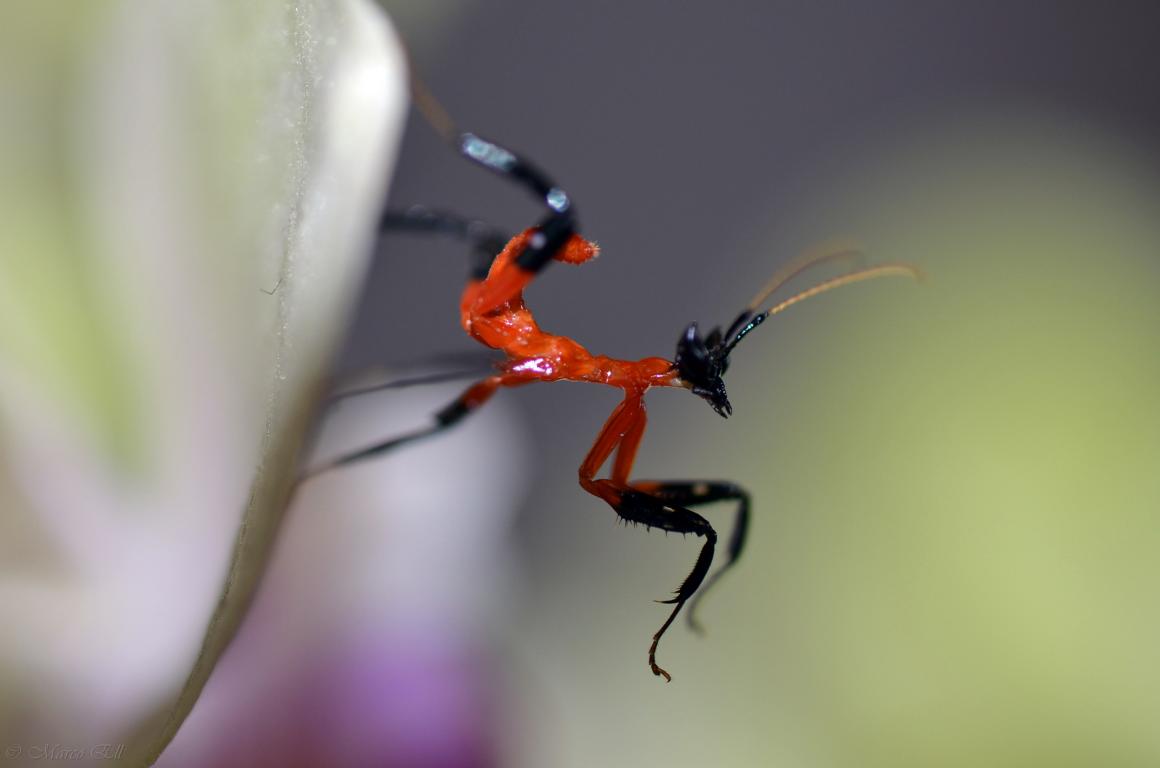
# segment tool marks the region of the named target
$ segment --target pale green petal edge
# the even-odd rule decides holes
[[[120,764],[143,765],[155,763],[192,709],[217,662],[233,638],[251,602],[294,487],[299,455],[314,420],[332,353],[342,337],[371,250],[373,230],[403,126],[407,100],[404,56],[386,17],[368,0],[319,0],[313,3],[297,3],[287,17],[299,67],[312,79],[314,151],[306,154],[297,189],[297,215],[291,218],[276,295],[280,304],[281,328],[261,456],[246,509],[234,543],[230,568],[195,662],[179,694],[129,739]]]

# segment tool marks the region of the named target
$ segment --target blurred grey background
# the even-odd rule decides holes
[[[421,74],[463,128],[508,144],[550,171],[576,200],[584,232],[604,247],[604,261],[578,270],[553,269],[535,287],[530,303],[546,327],[570,334],[603,353],[628,356],[668,354],[684,322],[722,320],[748,298],[754,273],[729,258],[774,220],[781,221],[812,182],[855,157],[866,146],[920,134],[925,124],[954,121],[957,114],[1050,111],[1092,125],[1154,152],[1160,124],[1160,59],[1154,50],[1160,10],[1154,3],[994,2],[785,3],[535,2],[384,3],[414,53]],[[392,238],[371,279],[342,367],[349,368],[465,347],[455,310],[465,259],[452,243]],[[391,193],[392,205],[429,204],[449,207],[517,231],[533,222],[540,211],[523,192],[456,158],[413,114]],[[835,222],[796,222],[803,244],[833,235]],[[522,395],[533,413],[555,394],[528,391]],[[789,254],[767,254],[770,266]]]

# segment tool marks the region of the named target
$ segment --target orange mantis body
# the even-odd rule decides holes
[[[885,275],[920,276],[917,268],[900,262],[853,268],[762,310],[765,300],[801,272],[825,262],[858,261],[861,255],[850,247],[836,247],[806,255],[779,271],[724,331],[718,327],[702,339],[695,322],[682,332],[673,360],[653,356],[632,362],[593,354],[571,338],[543,332],[523,301],[523,290],[547,264],[554,260],[578,265],[596,256],[597,247],[577,234],[576,212],[568,196],[537,168],[506,148],[468,133],[458,134],[445,113],[416,80],[413,84],[416,103],[432,125],[468,159],[529,189],[547,208],[546,216],[535,226],[509,240],[477,222],[420,208],[383,214],[382,228],[450,234],[472,242],[477,259],[459,305],[462,326],[474,339],[505,354],[494,373],[476,382],[436,415],[431,426],[340,457],[309,474],[360,461],[448,428],[483,405],[499,388],[562,380],[599,383],[622,390],[625,398],[611,413],[579,468],[579,483],[587,492],[605,501],[623,520],[705,539],[692,570],[667,602],[675,607],[652,639],[647,659],[654,674],[669,680],[671,676],[655,662],[658,641],[690,598],[689,624],[696,628],[695,603],[713,583],[736,562],[745,544],[749,520],[750,494],[730,481],[630,481],[630,473],[647,424],[644,396],[651,387],[681,387],[704,399],[724,418],[733,412],[722,381],[733,347],[767,318],[806,298],[842,285]],[[722,501],[737,502],[736,522],[726,548],[726,563],[706,582],[716,549],[717,533],[707,520],[690,507]],[[596,475],[612,456],[612,467],[607,478]],[[408,385],[420,379],[384,385]]]
[[[515,257],[524,251],[535,230],[530,229],[513,238],[495,258],[485,278],[471,280],[461,296],[460,311],[462,328],[480,343],[503,352],[508,357],[497,366],[500,372],[473,385],[459,399],[469,411],[483,404],[500,387],[561,380],[598,383],[622,389],[625,398],[611,414],[579,468],[579,485],[632,521],[668,530],[699,535],[706,539],[694,569],[669,602],[675,605],[671,615],[654,637],[648,654],[652,672],[671,680],[670,675],[656,664],[655,655],[660,637],[704,579],[711,565],[717,534],[703,517],[677,505],[734,498],[740,502],[739,520],[727,563],[718,575],[734,563],[742,548],[748,520],[748,494],[728,482],[677,483],[629,482],[630,473],[646,427],[645,393],[652,387],[679,387],[697,390],[695,382],[682,378],[680,364],[658,356],[630,362],[593,354],[569,337],[543,332],[523,300],[523,289],[534,276],[516,265]],[[760,315],[762,319],[807,297],[842,284],[889,274],[919,276],[916,269],[906,264],[885,264],[844,274],[798,294]],[[805,257],[774,277],[742,315],[747,323],[754,318],[757,306],[772,292],[800,272],[823,261],[856,257],[858,253],[849,249],[836,249]],[[553,257],[559,261],[578,265],[596,256],[597,246],[573,234]],[[732,411],[718,377],[704,396],[725,417]],[[601,480],[595,476],[615,451],[610,476]],[[694,324],[682,338],[682,342],[694,342],[698,339]],[[721,394],[715,401],[714,383]]]

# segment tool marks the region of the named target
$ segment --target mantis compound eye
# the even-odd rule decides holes
[[[696,322],[689,325],[678,340],[674,362],[682,379],[695,386],[702,384],[709,378],[710,371],[713,366],[712,357],[704,340],[700,336]]]

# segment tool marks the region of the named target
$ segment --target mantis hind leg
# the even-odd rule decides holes
[[[299,480],[301,482],[328,471],[353,464],[379,456],[413,441],[434,435],[453,426],[476,411],[492,397],[499,387],[509,383],[506,376],[496,375],[481,380],[472,385],[452,401],[435,413],[432,422],[429,426],[388,439],[342,455],[319,466],[307,470]]]
[[[470,219],[448,211],[429,209],[423,206],[413,206],[405,210],[388,209],[380,216],[379,231],[381,235],[390,232],[409,232],[450,236],[467,242],[472,247],[472,253],[469,272],[472,279],[478,280],[486,277],[493,261],[510,238],[510,234],[479,220]]]

